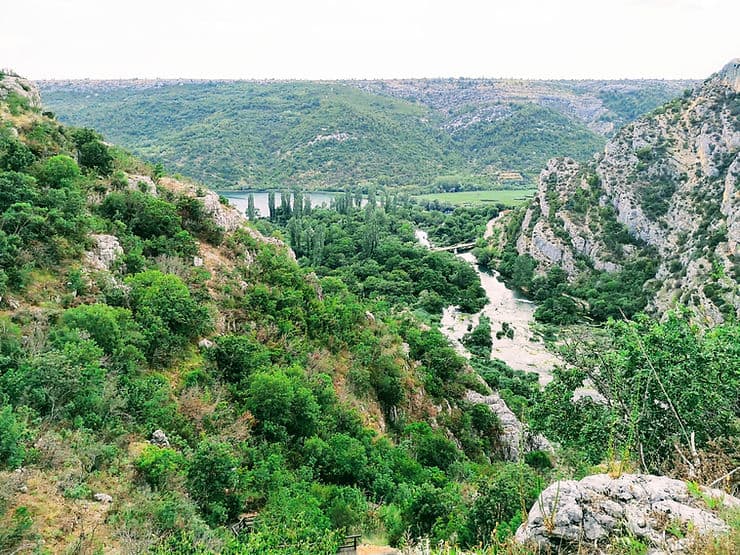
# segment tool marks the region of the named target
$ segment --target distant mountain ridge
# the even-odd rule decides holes
[[[603,136],[638,114],[655,107],[694,83],[689,81],[544,81],[455,79],[376,81],[327,81],[135,80],[39,81],[44,101],[64,122],[97,128],[113,140],[154,162],[221,188],[276,188],[295,185],[310,188],[341,188],[374,182],[428,190],[487,187],[522,173],[524,182],[532,182],[548,158],[561,154],[584,160],[603,146]]]

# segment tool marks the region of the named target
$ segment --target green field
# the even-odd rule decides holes
[[[519,205],[524,203],[534,196],[536,189],[520,189],[518,190],[496,190],[444,193],[435,193],[420,195],[414,197],[420,200],[437,200],[441,202],[458,205],[485,203],[500,203],[511,206]]]

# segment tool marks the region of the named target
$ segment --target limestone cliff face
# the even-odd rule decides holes
[[[740,313],[737,285],[740,269],[737,251],[740,238],[740,75],[740,60],[734,60],[692,92],[669,103],[620,130],[594,161],[581,165],[570,159],[552,159],[540,174],[538,194],[526,211],[517,240],[518,254],[529,254],[538,261],[542,270],[553,264],[561,265],[572,279],[591,266],[598,270],[615,271],[638,254],[655,256],[659,266],[652,286],[656,291],[652,308],[661,313],[678,302],[694,306],[708,322],[719,322],[732,313]]]

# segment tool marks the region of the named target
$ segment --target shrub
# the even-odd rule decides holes
[[[80,170],[76,161],[67,155],[56,155],[49,158],[43,162],[38,171],[38,176],[41,183],[47,185],[54,187],[60,187],[67,186],[80,177]]]
[[[22,422],[18,420],[11,406],[5,405],[0,408],[0,468],[8,468],[12,469],[20,467],[23,463],[25,456],[25,451],[24,440],[26,439],[27,433],[25,426]]]
[[[185,459],[183,455],[173,449],[167,448],[162,448],[152,445],[147,445],[135,463],[137,470],[147,483],[154,489],[162,489],[168,487],[185,473]]]

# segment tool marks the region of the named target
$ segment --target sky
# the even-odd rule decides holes
[[[10,68],[29,78],[275,78],[318,79],[426,77],[615,78],[704,78],[740,54],[740,0],[266,0],[0,0],[0,67]]]

